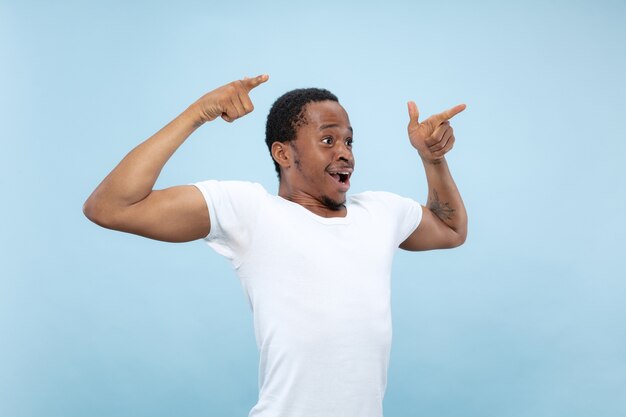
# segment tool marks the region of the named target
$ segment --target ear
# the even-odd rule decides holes
[[[279,142],[277,141],[272,143],[271,150],[271,154],[273,158],[279,165],[282,169],[286,169],[291,166],[292,158],[292,148],[289,144],[289,142]]]

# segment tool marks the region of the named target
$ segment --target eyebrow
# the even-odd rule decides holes
[[[338,124],[324,124],[326,125],[321,125],[319,129],[321,131],[329,128],[333,128],[340,127],[340,125]],[[348,126],[348,129],[351,131],[349,132],[353,132],[353,128],[350,126]]]

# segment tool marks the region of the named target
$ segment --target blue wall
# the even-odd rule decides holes
[[[265,116],[274,99],[292,87],[323,86],[337,94],[349,113],[355,130],[356,171],[352,190],[385,189],[426,201],[426,187],[422,167],[406,136],[406,100],[416,100],[424,117],[464,101],[469,108],[453,120],[457,142],[448,159],[471,217],[468,242],[457,250],[415,254],[397,253],[393,281],[394,341],[385,407],[385,417],[424,416],[572,416],[626,416],[626,269],[624,251],[626,200],[626,53],[626,2],[494,2],[334,2],[326,0],[299,5],[295,2],[91,2],[0,1],[0,188],[2,192],[0,250],[0,417],[123,416],[246,416],[257,396],[257,357],[250,310],[230,265],[202,243],[166,244],[98,228],[82,216],[81,205],[91,191],[130,149],[159,129],[203,93],[236,78],[269,72],[271,80],[253,92],[255,112],[231,125],[219,120],[198,130],[166,166],[156,186],[163,187],[211,178],[255,180],[276,191],[276,178],[263,141]]]

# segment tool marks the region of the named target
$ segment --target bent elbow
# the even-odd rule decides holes
[[[96,214],[96,210],[95,209],[94,204],[91,200],[91,198],[89,198],[83,203],[82,210],[83,214],[91,221],[95,223]]]
[[[450,229],[442,245],[441,249],[451,249],[456,248],[463,245],[467,238],[467,229],[458,230]]]
[[[90,197],[84,202],[82,209],[83,213],[87,219],[96,224],[102,227],[111,228],[111,218],[107,215],[108,211],[102,204],[92,197]]]
[[[463,245],[466,241],[467,237],[467,233],[463,233],[465,234],[459,234],[454,246],[454,247],[458,247]]]
[[[456,232],[455,237],[452,248],[458,247],[462,245],[466,242],[467,236],[467,228],[464,228],[464,230],[459,232]]]

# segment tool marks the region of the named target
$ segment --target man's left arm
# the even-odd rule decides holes
[[[452,127],[449,122],[451,118],[465,109],[465,105],[458,105],[442,113],[432,116],[420,123],[419,118],[419,112],[414,102],[408,102],[409,118],[408,133],[412,146],[416,148],[424,165],[428,186],[428,198],[427,205],[423,207],[422,220],[416,230],[401,244],[400,248],[411,251],[451,248],[459,246],[464,243],[467,235],[467,214],[461,196],[451,175],[444,155],[452,149],[455,140]]]

